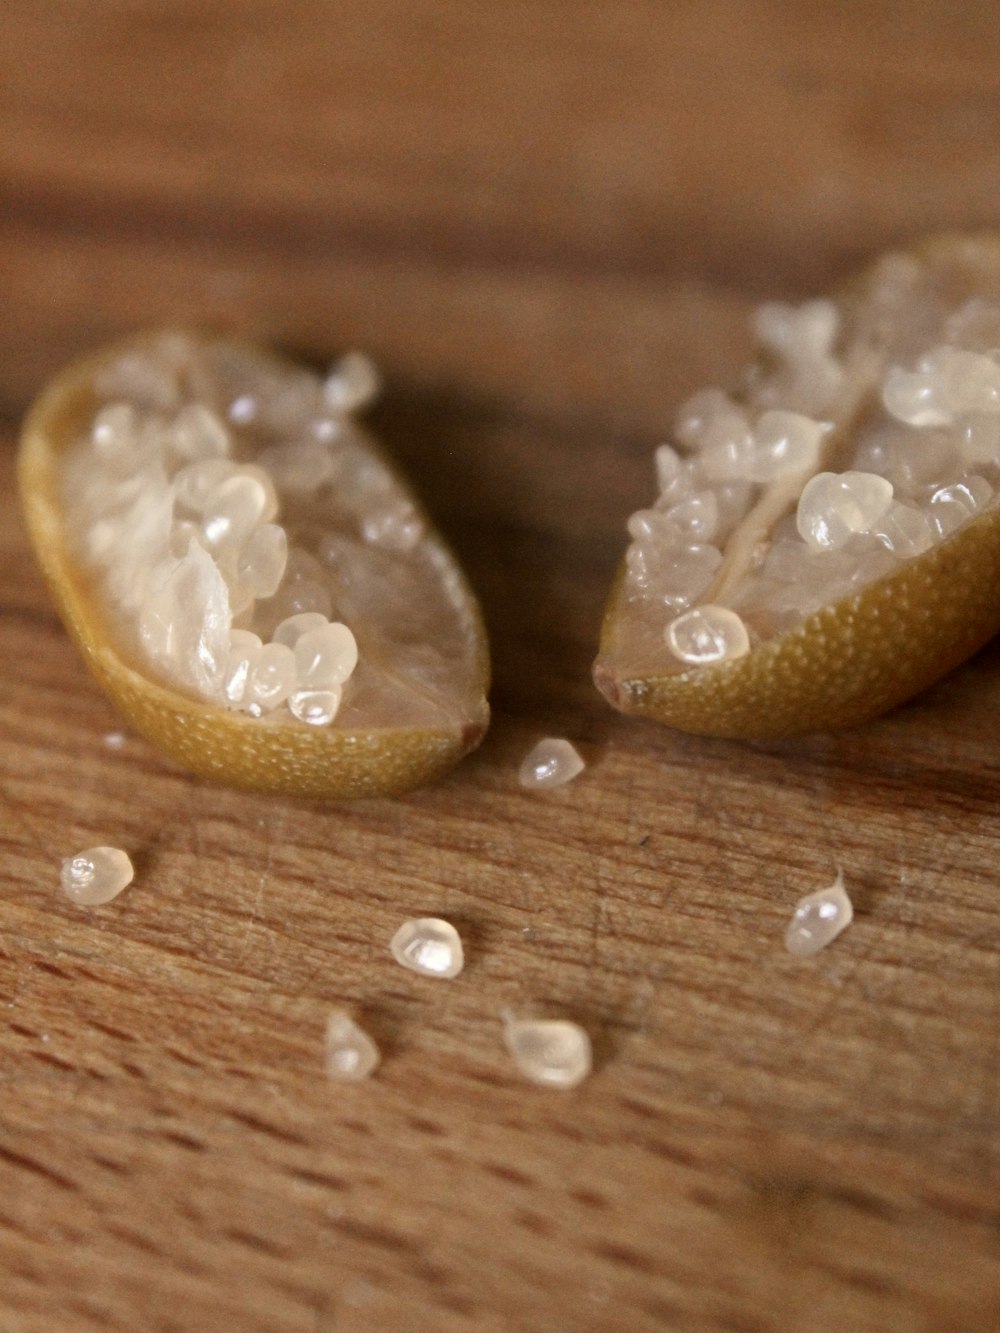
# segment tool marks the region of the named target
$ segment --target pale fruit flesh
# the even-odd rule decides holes
[[[656,454],[660,496],[628,522],[632,541],[608,604],[594,679],[613,705],[690,731],[740,738],[764,738],[843,727],[871,719],[926,687],[975,651],[1000,628],[1000,601],[994,591],[1000,571],[1000,240],[991,236],[934,240],[912,253],[886,256],[836,299],[762,308],[755,323],[762,353],[735,392],[705,391],[680,408],[672,442]]]
[[[479,741],[487,724],[488,659],[479,611],[461,572],[421,510],[353,415],[375,386],[366,360],[347,357],[326,380],[263,351],[225,339],[172,331],[139,337],[69,368],[41,397],[25,422],[19,474],[29,531],[64,620],[96,675],[136,727],[183,765],[230,785],[315,796],[349,796],[400,792],[437,777]]]

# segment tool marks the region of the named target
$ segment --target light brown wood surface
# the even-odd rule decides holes
[[[739,1333],[978,1333],[1000,1326],[998,840],[1000,661],[995,645],[915,704],[860,732],[766,747],[693,739],[616,716],[588,683],[604,595],[624,541],[623,518],[651,493],[651,454],[683,394],[738,370],[753,302],[820,293],[881,248],[942,228],[1000,225],[1000,6],[994,3],[492,3],[475,0],[177,0],[6,0],[0,42],[0,883],[0,1330],[4,1333],[328,1333],[597,1333],[716,1329]],[[495,724],[482,748],[440,785],[404,799],[325,807],[216,790],[173,770],[137,738],[109,748],[120,721],[84,673],[51,609],[17,515],[12,463],[18,418],[46,378],[74,355],[134,329],[184,319],[275,341],[318,362],[360,344],[384,365],[388,387],[374,422],[469,569],[493,636]],[[579,1019],[595,1038],[596,1074],[571,1095],[526,1085],[501,1050],[498,1012],[505,1007]],[[397,969],[385,945],[402,918],[447,915],[466,937],[468,968],[453,985],[423,981]],[[840,864],[856,904],[855,925],[811,962],[787,956],[780,935],[796,897],[830,880]],[[57,891],[59,858],[104,840],[134,854],[136,884],[106,909],[77,911]],[[354,1008],[384,1046],[384,1066],[367,1086],[335,1087],[322,1074],[323,1021],[332,1004]],[[540,734],[569,735],[589,762],[576,784],[541,797],[516,786],[519,759]]]

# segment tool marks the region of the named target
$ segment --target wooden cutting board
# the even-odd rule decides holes
[[[0,58],[0,414],[0,1318],[1,1333],[167,1330],[187,1333],[730,1330],[734,1333],[970,1333],[997,1327],[1000,1296],[998,761],[1000,658],[992,646],[927,696],[864,731],[766,747],[694,739],[616,716],[588,683],[604,595],[624,543],[624,517],[652,493],[651,454],[685,393],[733,377],[746,354],[752,304],[820,293],[873,253],[931,230],[1000,224],[1000,7],[995,3],[554,3],[208,0],[6,0]],[[361,345],[383,364],[388,387],[374,422],[469,569],[489,621],[495,663],[494,725],[483,747],[442,784],[401,800],[327,806],[239,795],[186,778],[128,733],[86,675],[53,614],[16,513],[12,458],[19,416],[45,379],[73,355],[133,329],[176,321],[205,323],[277,342],[319,363]],[[570,1095],[526,1085],[502,1051],[498,1014],[505,1007],[582,1021],[595,1039],[596,1074]],[[385,946],[404,917],[432,913],[451,918],[466,938],[467,971],[450,985],[399,971]],[[841,865],[858,914],[849,932],[815,960],[791,959],[780,938],[794,900],[830,880]],[[56,890],[61,857],[103,840],[129,848],[136,884],[109,908],[77,911]],[[383,1045],[384,1064],[370,1085],[332,1086],[322,1074],[322,1026],[333,1004],[353,1008]],[[577,741],[589,768],[571,787],[533,796],[515,782],[520,757],[546,733]]]

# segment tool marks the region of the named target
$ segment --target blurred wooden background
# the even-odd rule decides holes
[[[992,647],[924,699],[863,732],[765,748],[695,740],[614,716],[589,686],[589,662],[626,515],[651,493],[651,453],[684,393],[731,377],[747,352],[746,316],[756,301],[820,293],[878,250],[930,231],[1000,222],[1000,4],[918,0],[488,3],[453,0],[6,0],[0,28],[0,878],[0,1331],[422,1333],[724,1329],[737,1333],[974,1333],[996,1327],[1000,1298],[998,841],[1000,662]],[[19,418],[34,393],[69,358],[124,332],[169,321],[205,323],[272,340],[319,362],[360,345],[384,366],[388,387],[375,423],[467,564],[494,638],[495,724],[483,748],[440,786],[401,800],[325,808],[214,791],[172,770],[137,739],[108,747],[119,721],[86,677],[51,611],[17,517],[11,465]],[[505,1005],[580,1018],[595,1035],[598,1072],[573,1095],[521,1083],[500,1049],[497,1013]],[[466,934],[469,968],[454,986],[423,983],[396,970],[384,946],[402,917],[447,914]],[[780,933],[795,898],[830,879],[840,862],[859,911],[850,933],[812,963],[785,956]],[[101,840],[129,848],[137,882],[117,904],[90,915],[69,907],[54,888],[60,857]],[[334,1002],[356,1007],[387,1051],[376,1082],[349,1090],[326,1084],[320,1063],[323,1017]],[[516,763],[539,734],[570,735],[591,765],[573,786],[540,799],[516,788]]]

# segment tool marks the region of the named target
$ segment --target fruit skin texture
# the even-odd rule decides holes
[[[188,771],[224,785],[258,792],[333,799],[402,794],[441,777],[480,742],[488,726],[489,659],[482,621],[469,593],[476,621],[478,695],[468,723],[452,728],[376,728],[350,731],[295,725],[263,725],[257,720],[187,696],[150,679],[124,659],[105,630],[91,581],[66,549],[61,520],[57,460],[99,405],[91,386],[95,372],[111,358],[142,347],[153,339],[140,337],[74,363],[50,384],[33,406],[23,426],[18,464],[21,500],[29,535],[61,618],[93,674],[136,731]]]
[[[991,509],[924,555],[861,592],[814,613],[793,630],[759,646],[740,659],[678,674],[631,678],[617,674],[598,661],[594,673],[597,686],[620,711],[649,717],[688,732],[736,739],[765,740],[849,727],[867,722],[927,688],[982,647],[1000,628],[1000,509]],[[602,629],[601,654],[614,652],[616,588]]]
[[[841,729],[868,722],[927,688],[984,646],[1000,629],[1000,508],[993,506],[924,554],[854,595],[820,609],[795,628],[752,648],[745,657],[674,674],[633,674],[619,664],[619,625],[624,601],[625,565],[621,565],[608,601],[594,673],[595,684],[613,706],[626,713],[645,716],[687,732],[733,739],[766,740]],[[1000,268],[1000,236],[932,237],[912,253],[933,265],[961,264],[975,250],[978,262]],[[865,286],[864,273],[845,289],[848,294]]]

